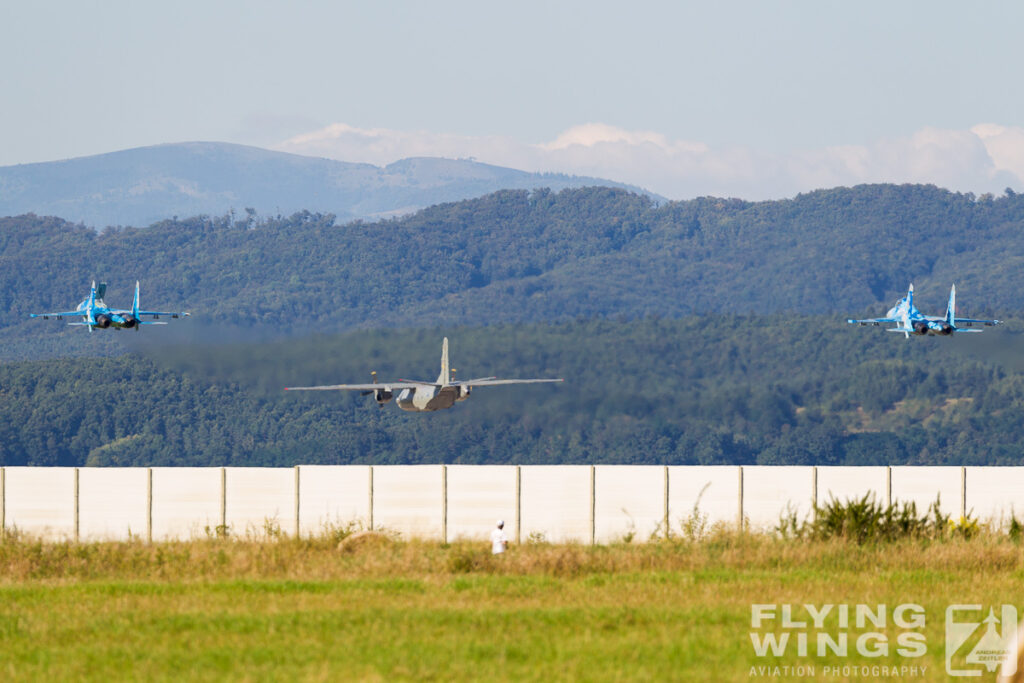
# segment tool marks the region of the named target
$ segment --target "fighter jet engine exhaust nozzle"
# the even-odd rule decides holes
[[[928,333],[929,327],[927,323],[923,321],[916,321],[912,324],[912,328],[915,334],[924,335]]]
[[[129,329],[136,328],[138,324],[138,320],[131,316],[125,316],[122,326]]]
[[[951,335],[953,332],[953,327],[948,323],[943,323],[937,333],[943,335]]]
[[[112,323],[112,320],[110,316],[103,314],[101,314],[95,317],[95,326],[104,329],[106,329],[110,327]]]

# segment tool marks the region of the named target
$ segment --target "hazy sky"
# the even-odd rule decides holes
[[[642,185],[673,198],[717,193],[754,198],[785,196],[817,187],[870,181],[929,182],[969,191],[1024,190],[1024,92],[1017,72],[1024,63],[1024,3],[943,1],[669,2],[532,2],[342,2],[192,1],[40,1],[4,4],[0,12],[0,165],[60,159],[166,142],[214,139],[381,165],[411,155],[461,156],[519,168],[599,175]]]

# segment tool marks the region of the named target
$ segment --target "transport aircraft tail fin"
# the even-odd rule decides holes
[[[441,367],[440,374],[436,383],[443,386],[449,385],[451,381],[450,365],[449,360],[449,346],[448,339],[446,336],[443,340],[441,362]]]

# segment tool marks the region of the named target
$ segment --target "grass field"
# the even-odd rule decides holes
[[[863,546],[843,541],[804,541],[722,532],[701,540],[610,546],[526,544],[494,559],[483,544],[406,542],[367,536],[338,549],[336,535],[312,539],[208,539],[177,543],[45,543],[17,537],[0,544],[0,677],[4,680],[746,680],[946,680],[943,639],[945,608],[952,603],[1020,604],[1024,583],[1024,552],[1018,544],[988,535]],[[801,657],[791,648],[784,657],[756,657],[750,633],[784,632],[777,617],[769,626],[752,629],[752,604],[800,605],[917,604],[924,608],[925,625],[916,629],[927,648],[921,657],[901,657],[894,652],[902,628],[888,615],[885,627],[850,628],[849,657]],[[890,642],[889,656],[873,657],[856,653],[854,638],[877,630]],[[825,623],[828,633],[843,631],[833,614]],[[892,672],[859,666],[918,667]],[[781,667],[804,665],[803,676]]]

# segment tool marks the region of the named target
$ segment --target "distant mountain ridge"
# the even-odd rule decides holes
[[[407,214],[426,206],[476,197],[502,189],[567,188],[589,186],[606,186],[626,189],[661,199],[636,187],[598,178],[533,173],[471,161],[424,157],[404,159],[384,167],[303,156],[235,144],[212,142],[188,142],[144,147],[60,161],[0,167],[0,217],[30,213],[55,216],[101,229],[109,225],[143,227],[164,219],[200,215],[220,215],[252,208],[261,216],[288,215],[301,210],[335,214],[340,221]]]

